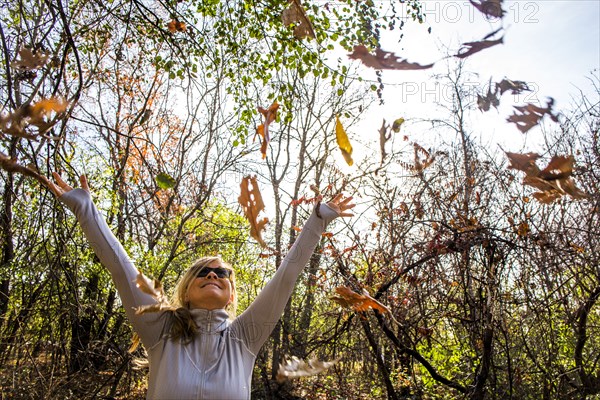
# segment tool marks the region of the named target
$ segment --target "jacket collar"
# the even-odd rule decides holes
[[[213,310],[199,309],[192,309],[190,312],[200,332],[205,333],[216,333],[224,330],[230,325],[229,315],[226,310],[222,309]]]

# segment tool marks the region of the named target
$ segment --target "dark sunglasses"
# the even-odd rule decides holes
[[[212,268],[206,267],[204,268],[203,268],[199,271],[198,272],[196,276],[198,278],[206,277],[210,272],[214,272],[217,276],[219,278],[229,278],[231,274],[231,270],[219,267],[217,268]]]

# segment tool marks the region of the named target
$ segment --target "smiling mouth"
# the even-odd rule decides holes
[[[219,288],[221,287],[214,283],[207,283],[203,285],[202,288],[206,287],[210,285],[214,286],[218,288]]]

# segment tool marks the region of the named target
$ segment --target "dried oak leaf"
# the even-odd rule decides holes
[[[496,83],[496,90],[500,92],[501,96],[506,91],[510,90],[512,94],[519,94],[525,91],[529,91],[531,90],[528,86],[526,82],[522,81],[515,81],[507,79],[504,79],[500,82]]]
[[[383,119],[382,125],[379,130],[381,157],[381,159],[382,163],[387,155],[385,148],[387,142],[391,137],[391,133],[388,132],[388,127],[386,123],[385,119]]]
[[[340,149],[345,160],[349,166],[353,166],[353,162],[352,155],[353,149],[346,132],[338,116],[336,116],[336,127],[335,127],[337,143]]]
[[[553,122],[558,122],[558,117],[552,113],[552,107],[555,99],[550,98],[545,108],[536,106],[530,103],[523,106],[514,106],[516,112],[507,118],[508,122],[514,123],[521,132],[525,133],[538,124],[544,115],[548,115]]]
[[[262,238],[262,232],[268,222],[268,218],[264,218],[259,220],[258,216],[265,207],[258,186],[256,176],[252,177],[248,176],[243,178],[240,185],[241,191],[238,201],[242,208],[246,218],[250,224],[250,235],[265,249],[267,245]]]
[[[316,37],[312,24],[299,0],[289,0],[289,7],[282,11],[281,17],[283,24],[287,26],[294,25],[294,36],[298,39],[302,39],[307,37],[312,38]]]
[[[136,287],[142,292],[151,296],[156,300],[156,303],[149,304],[140,306],[134,309],[136,314],[143,314],[151,312],[157,312],[167,310],[174,310],[175,308],[171,306],[164,292],[162,285],[159,280],[147,278],[141,271],[137,276],[135,280]]]
[[[419,70],[431,68],[434,64],[423,65],[416,63],[411,63],[404,59],[399,58],[391,52],[387,52],[377,48],[374,55],[370,53],[368,49],[363,45],[355,45],[352,53],[348,54],[349,59],[359,60],[366,66],[376,69],[409,70]]]
[[[294,356],[290,358],[286,358],[279,366],[276,380],[281,383],[289,379],[315,375],[324,371],[336,364],[339,360],[332,361],[328,362],[311,359],[306,362]]]
[[[484,97],[478,94],[477,99],[477,104],[479,109],[483,112],[489,111],[491,106],[494,106],[494,108],[497,108],[499,104],[499,99],[495,90],[492,94],[491,88],[488,88],[488,92]]]
[[[541,171],[535,162],[540,156],[534,153],[521,154],[506,152],[507,156],[511,163],[508,168],[520,170],[526,173],[522,183],[540,190],[532,196],[542,203],[549,204],[566,194],[576,199],[583,199],[589,197],[589,195],[576,187],[571,175],[573,171],[574,159],[573,155],[565,156],[553,156],[548,165]]]
[[[469,0],[470,3],[483,14],[488,17],[497,18],[502,18],[504,15],[504,11],[502,8],[502,0],[482,0],[478,3],[472,0]]]
[[[502,28],[501,28],[487,35],[483,40],[475,42],[471,42],[463,43],[461,48],[459,50],[458,54],[455,55],[455,57],[460,58],[465,58],[483,50],[496,45],[503,43],[503,37],[495,40],[486,40],[498,33]]]
[[[69,102],[61,98],[52,97],[48,99],[43,99],[33,105],[27,104],[20,107],[11,113],[4,113],[0,115],[0,131],[9,135],[37,140],[37,136],[45,133],[56,123],[61,113],[65,112],[69,104]],[[31,132],[26,129],[32,126],[37,127],[37,132]]]
[[[29,124],[37,127],[40,133],[47,131],[56,121],[50,117],[65,112],[70,103],[62,98],[52,97],[47,99],[43,99],[36,103],[30,106],[28,114],[29,118]]]
[[[391,315],[390,309],[373,298],[363,288],[363,294],[360,294],[345,286],[340,286],[335,289],[337,295],[330,296],[330,299],[341,305],[343,307],[352,309],[358,312],[364,312],[372,309],[380,312],[383,314],[387,314]]]
[[[439,151],[436,152],[432,155],[425,149],[417,143],[413,143],[414,153],[414,164],[404,163],[406,162],[400,162],[400,165],[408,170],[413,172],[420,173],[429,166],[433,164],[437,156],[446,154],[445,152]]]
[[[265,159],[267,147],[270,140],[269,130],[268,129],[270,124],[276,120],[279,105],[276,101],[271,104],[267,110],[261,107],[258,107],[258,111],[262,114],[264,118],[264,122],[257,127],[256,134],[260,137],[261,141],[261,148],[262,158]]]
[[[19,55],[20,59],[16,60],[11,63],[11,66],[20,70],[27,71],[33,70],[42,67],[46,64],[49,57],[49,54],[39,51],[34,52],[26,48],[19,49]]]

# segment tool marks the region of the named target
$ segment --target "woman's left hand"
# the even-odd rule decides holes
[[[353,198],[352,196],[344,198],[343,194],[338,194],[331,200],[327,204],[330,208],[337,212],[340,217],[350,217],[355,215],[347,211],[355,207],[355,204],[351,202]]]

